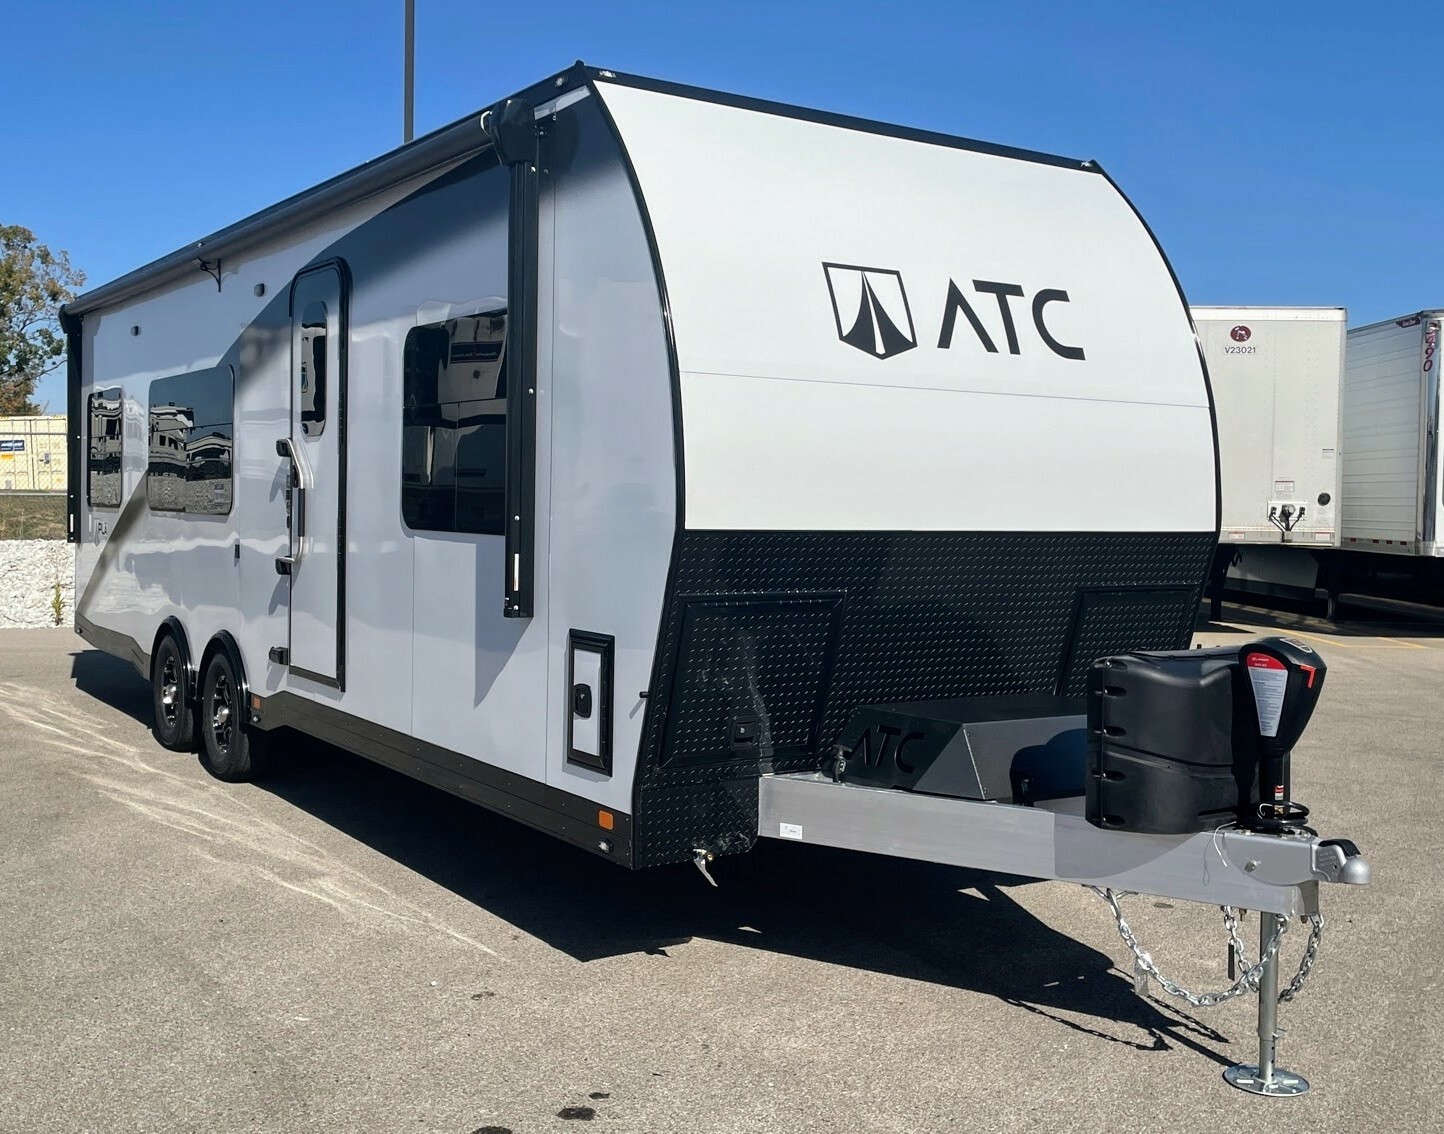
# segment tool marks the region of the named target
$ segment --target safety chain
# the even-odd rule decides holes
[[[1288,926],[1287,919],[1279,919],[1275,933],[1257,963],[1247,967],[1230,987],[1219,992],[1193,993],[1161,973],[1149,954],[1140,945],[1122,911],[1117,895],[1113,890],[1090,886],[1112,909],[1121,938],[1134,956],[1135,981],[1152,978],[1165,992],[1196,1007],[1213,1007],[1257,989],[1265,967],[1277,954]],[[1322,914],[1308,916],[1311,932],[1297,973],[1279,995],[1279,1002],[1291,1001],[1304,986],[1316,961],[1324,926]],[[1233,954],[1242,963],[1245,958],[1244,946],[1238,932],[1239,920],[1237,912],[1230,906],[1222,906],[1224,920]]]
[[[1279,996],[1280,1002],[1292,1001],[1303,987],[1310,975],[1318,954],[1324,929],[1324,920],[1321,913],[1314,913],[1307,918],[1310,924],[1310,935],[1297,971],[1287,987],[1281,990]]]

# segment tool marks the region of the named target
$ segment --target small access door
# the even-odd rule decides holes
[[[335,261],[299,274],[291,292],[291,400],[290,433],[277,447],[291,464],[288,509],[291,553],[277,564],[290,578],[288,665],[292,673],[338,688],[344,688],[345,496],[346,276],[344,265]]]

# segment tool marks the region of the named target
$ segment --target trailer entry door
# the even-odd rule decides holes
[[[291,672],[338,688],[344,687],[345,496],[346,277],[343,264],[334,262],[300,274],[293,284],[291,299],[292,369],[290,437],[293,466],[290,515],[290,557],[289,664]]]

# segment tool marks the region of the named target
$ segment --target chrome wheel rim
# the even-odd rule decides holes
[[[178,658],[172,653],[165,656],[161,670],[161,693],[160,708],[163,721],[166,726],[174,726],[178,720],[180,704],[180,686]]]
[[[218,749],[221,753],[228,753],[231,744],[233,731],[233,693],[232,684],[227,674],[222,672],[217,675],[213,688],[211,719],[210,724],[212,735]]]

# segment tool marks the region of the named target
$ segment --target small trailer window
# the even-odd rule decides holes
[[[124,400],[122,390],[118,387],[94,392],[89,396],[87,405],[89,425],[87,465],[87,500],[91,507],[115,508],[120,506],[122,499],[123,413]]]
[[[227,365],[154,380],[150,386],[147,502],[151,510],[201,515],[229,515],[233,493],[233,369]]]
[[[506,311],[498,310],[412,328],[405,340],[402,475],[402,501],[404,522],[413,530],[503,535],[505,510],[506,366]]]
[[[326,409],[327,307],[322,301],[314,301],[307,304],[302,314],[301,335],[300,383],[302,404],[301,419],[304,434],[309,437],[321,435],[325,427]]]

